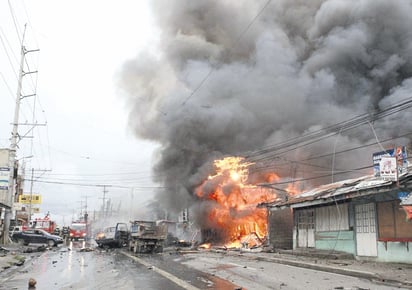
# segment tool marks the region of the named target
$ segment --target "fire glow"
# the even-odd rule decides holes
[[[248,167],[253,163],[248,163],[241,157],[228,157],[221,160],[217,160],[214,162],[216,174],[208,177],[206,181],[196,189],[196,193],[199,198],[208,203],[207,217],[207,221],[204,222],[204,226],[207,230],[205,241],[224,246],[228,248],[239,248],[243,247],[250,248],[256,247],[262,245],[267,235],[267,230],[268,224],[266,208],[257,208],[258,204],[271,201],[276,198],[276,194],[266,188],[256,186],[248,183],[249,172]]]

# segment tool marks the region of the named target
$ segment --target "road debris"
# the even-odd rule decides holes
[[[37,282],[34,278],[30,278],[28,284],[28,289],[36,289],[36,286]]]

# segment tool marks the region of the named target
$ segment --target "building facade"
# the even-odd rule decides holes
[[[403,200],[412,196],[412,175],[406,174],[397,181],[390,181],[374,176],[368,176],[357,179],[343,181],[323,186],[296,196],[284,202],[279,202],[268,205],[269,211],[274,212],[288,208],[293,211],[293,230],[292,234],[293,248],[313,248],[322,250],[337,251],[353,254],[356,258],[387,262],[412,263],[412,221],[408,216],[406,208],[403,204]]]

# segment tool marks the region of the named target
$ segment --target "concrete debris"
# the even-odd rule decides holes
[[[43,252],[47,250],[48,248],[45,246],[40,246],[36,248],[30,247],[25,248],[22,252],[25,253]]]

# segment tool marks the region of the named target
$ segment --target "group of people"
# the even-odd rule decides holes
[[[61,230],[59,229],[61,228],[56,227],[56,229],[55,229],[53,234],[56,235],[60,236],[64,238],[67,238],[69,236],[70,232],[70,227],[68,226],[63,226]]]

